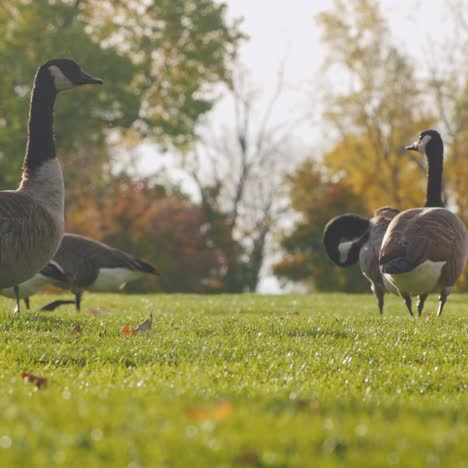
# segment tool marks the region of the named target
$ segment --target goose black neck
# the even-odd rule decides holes
[[[441,140],[440,142],[435,142],[431,147],[426,149],[426,155],[428,162],[428,174],[427,183],[426,200],[425,207],[443,207],[445,206],[442,200],[442,185],[443,163],[443,144]]]
[[[45,162],[56,157],[53,129],[53,116],[56,93],[52,80],[46,69],[40,68],[36,75],[32,92],[29,116],[27,148],[23,166],[23,172],[30,174],[36,170]]]

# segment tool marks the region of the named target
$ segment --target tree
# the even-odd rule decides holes
[[[225,256],[215,245],[206,226],[207,222],[203,210],[176,191],[170,191],[150,180],[134,180],[124,175],[115,178],[110,186],[101,186],[100,192],[88,197],[82,197],[67,218],[67,227],[70,231],[86,235],[150,261],[160,270],[162,276],[158,279],[150,278],[128,286],[127,290],[135,292],[160,291],[171,292],[213,292],[219,289],[221,273],[225,267]]]
[[[16,0],[0,4],[0,98],[4,112],[0,121],[0,171],[7,187],[16,186],[25,145],[26,119],[30,90],[36,68],[50,58],[62,56],[73,58],[91,72],[105,80],[105,86],[97,93],[81,93],[72,100],[62,99],[56,106],[56,140],[60,155],[68,167],[67,156],[73,153],[74,160],[92,146],[105,165],[111,157],[108,145],[109,140],[129,137],[138,142],[147,137],[152,138],[160,143],[181,145],[193,139],[193,129],[200,116],[209,110],[215,100],[214,86],[228,79],[228,64],[235,54],[237,44],[242,37],[238,29],[238,22],[228,24],[225,18],[226,5],[211,0],[183,1],[154,0],[146,2],[109,0],[100,2],[73,0]]]
[[[399,209],[423,205],[423,189],[426,181],[423,174],[424,162],[420,157],[409,155],[402,156],[402,149],[408,142],[412,142],[421,130],[429,128],[434,120],[432,115],[428,112],[414,76],[411,60],[392,44],[390,31],[379,10],[377,2],[370,0],[335,0],[333,9],[318,16],[323,32],[323,41],[330,51],[326,69],[332,69],[334,76],[346,77],[347,87],[341,80],[327,92],[327,110],[324,117],[337,136],[338,143],[323,159],[331,175],[342,177],[363,200],[367,211],[371,212],[382,205],[391,205]]]
[[[338,290],[348,292],[368,290],[368,284],[363,278],[357,266],[346,268],[340,268],[333,264],[326,254],[321,241],[324,226],[333,217],[347,212],[362,213],[362,201],[344,181],[333,181],[328,179],[320,169],[318,164],[310,160],[306,160],[288,179],[290,190],[291,207],[298,213],[299,217],[290,233],[284,235],[281,241],[281,246],[285,253],[284,257],[274,265],[274,273],[281,278],[293,281],[300,281],[318,290]],[[370,212],[363,214],[369,216]]]
[[[200,143],[183,158],[183,167],[195,182],[212,235],[220,249],[224,252],[228,262],[223,278],[223,290],[231,292],[256,291],[265,256],[267,242],[275,220],[281,208],[281,193],[280,188],[285,161],[291,162],[289,138],[294,122],[274,124],[272,118],[275,107],[283,92],[283,73],[280,69],[276,90],[265,105],[262,101],[260,92],[250,83],[245,71],[239,65],[233,73],[229,88],[229,96],[233,112],[233,127],[219,130],[206,126],[200,129]]]

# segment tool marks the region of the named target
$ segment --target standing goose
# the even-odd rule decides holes
[[[327,254],[337,265],[345,267],[359,262],[361,271],[371,284],[371,289],[377,298],[380,315],[383,313],[384,299],[385,292],[397,293],[396,289],[386,281],[379,269],[379,253],[386,230],[390,222],[399,212],[391,207],[384,207],[375,211],[374,215],[370,220],[354,214],[347,214],[333,218],[324,228],[323,241]]]
[[[53,260],[63,269],[69,281],[58,285],[64,288],[69,289],[75,294],[75,300],[58,300],[46,305],[41,309],[50,311],[64,304],[75,304],[77,310],[80,310],[81,297],[84,290],[99,292],[115,291],[123,288],[126,283],[140,278],[145,274],[159,275],[158,271],[152,266],[120,250],[111,247],[105,244],[86,237],[74,234],[66,233]]]
[[[27,146],[23,166],[22,178],[19,188],[15,191],[0,191],[0,289],[13,287],[18,301],[19,297],[18,285],[32,277],[47,265],[59,247],[63,235],[64,219],[64,186],[62,170],[56,156],[53,132],[53,112],[56,95],[61,91],[85,84],[101,84],[102,80],[93,77],[82,71],[74,61],[63,59],[50,60],[39,68],[35,77],[31,98]]]
[[[0,294],[10,298],[16,298],[16,303],[15,312],[19,312],[20,308],[19,298],[24,300],[26,307],[29,311],[30,305],[29,297],[35,294],[41,289],[52,282],[57,281],[62,283],[68,281],[68,279],[61,267],[57,263],[52,260],[38,273],[33,277],[18,285],[17,292],[15,287],[1,289]]]
[[[443,164],[443,143],[440,134],[433,129],[421,133],[415,143],[406,147],[407,150],[418,151],[425,154],[428,162],[428,177],[425,207],[406,210],[393,219],[386,232],[383,242],[379,261],[383,275],[398,291],[405,301],[409,313],[413,316],[412,309],[411,296],[418,295],[425,299],[430,292],[435,289],[440,291],[439,304],[437,316],[442,314],[445,302],[459,276],[463,273],[468,254],[468,233],[464,224],[456,215],[444,208],[441,196]]]

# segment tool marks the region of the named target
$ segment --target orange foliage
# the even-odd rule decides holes
[[[223,254],[214,244],[207,228],[205,215],[199,206],[178,195],[168,195],[160,187],[152,185],[146,180],[135,181],[127,177],[112,178],[105,184],[92,184],[81,188],[80,197],[75,197],[73,192],[66,195],[74,198],[73,209],[67,213],[66,230],[86,235],[126,251],[155,265],[161,273],[161,277],[156,280],[149,278],[129,285],[128,290],[141,292],[149,290],[163,290],[169,292],[205,292],[211,290],[224,266],[225,258]]]

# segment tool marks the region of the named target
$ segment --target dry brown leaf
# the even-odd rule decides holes
[[[300,312],[299,311],[295,311],[295,313],[294,311],[292,315],[297,316],[301,315],[300,314]]]
[[[186,415],[191,418],[200,421],[208,420],[215,421],[220,421],[224,420],[230,416],[233,411],[233,407],[232,402],[225,400],[215,402],[212,406],[207,408],[203,407],[190,407],[185,410]]]
[[[141,323],[137,326],[136,332],[147,331],[151,330],[152,328],[153,319],[153,315],[151,312],[149,319]]]
[[[73,334],[81,334],[82,332],[82,328],[80,324],[78,324],[73,328],[72,333]]]
[[[26,382],[30,382],[35,384],[38,389],[42,388],[46,388],[47,386],[48,379],[44,377],[42,377],[25,372],[22,372],[21,375],[22,379]]]
[[[89,310],[88,308],[88,313],[93,316],[97,316],[102,315],[107,313],[107,310],[105,310],[98,308],[90,308]]]
[[[136,334],[137,332],[137,330],[135,328],[131,327],[129,323],[127,323],[123,328],[121,333],[122,333],[123,336],[131,336]]]
[[[242,464],[260,465],[261,461],[260,458],[256,452],[249,450],[247,450],[240,455],[239,460]]]

